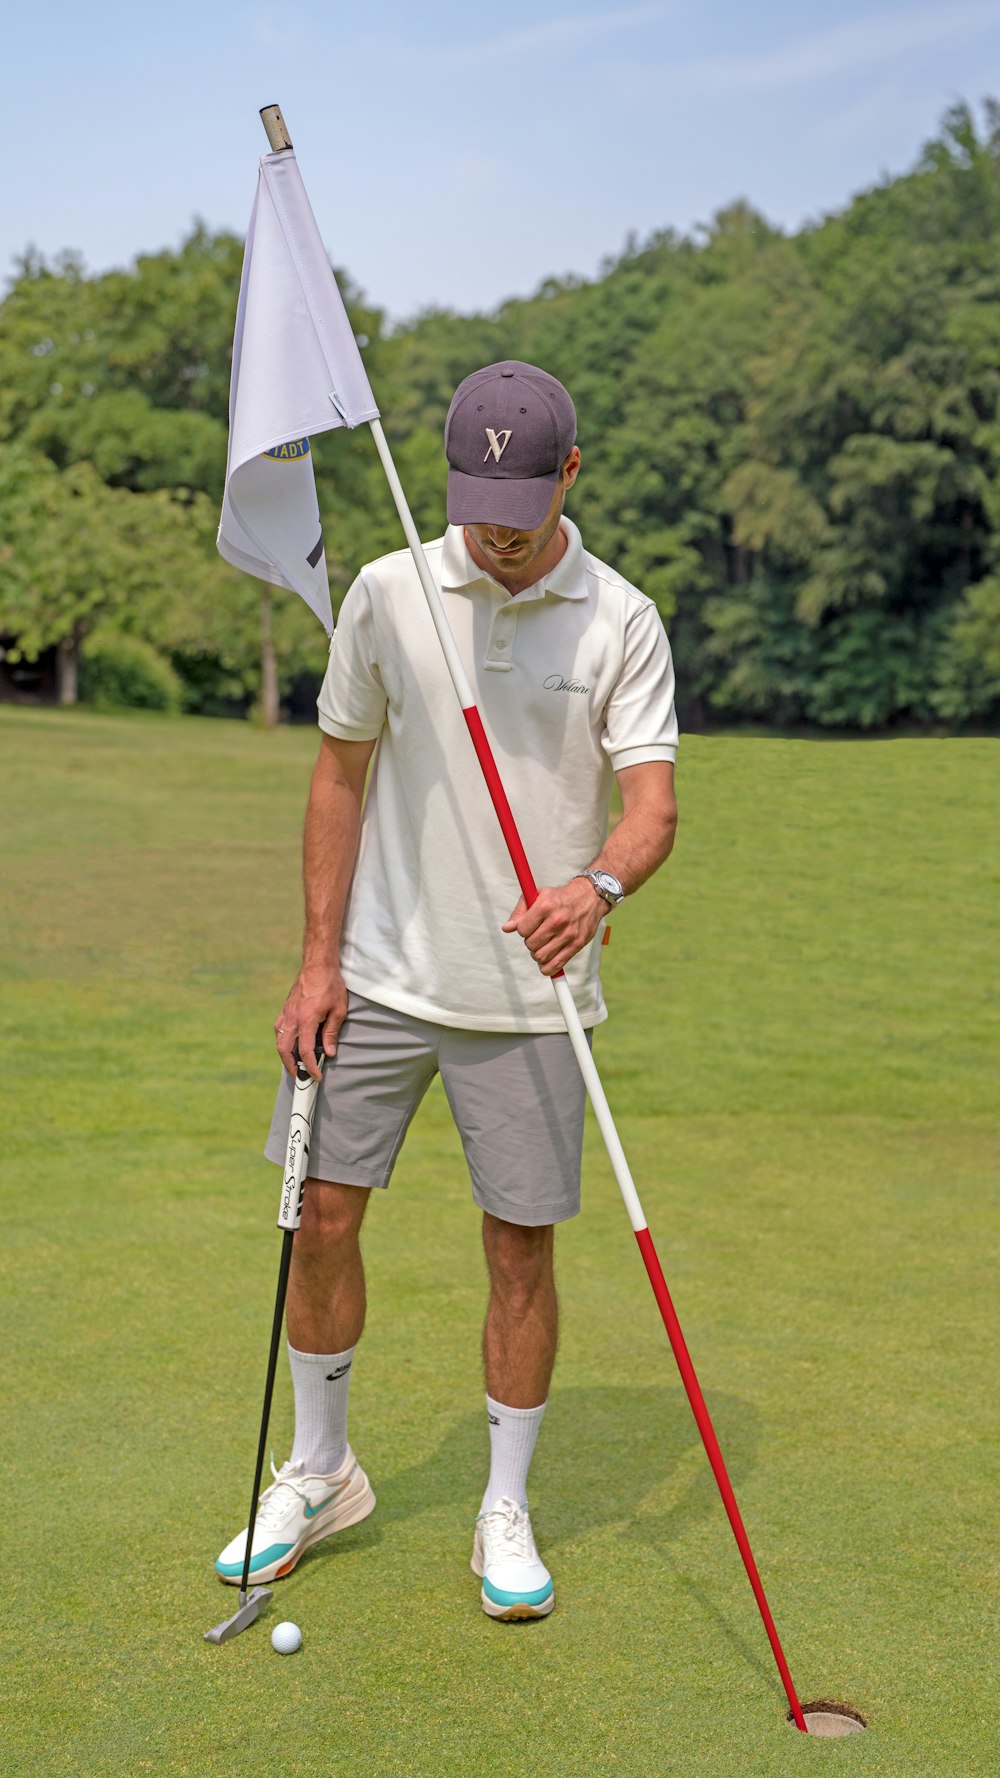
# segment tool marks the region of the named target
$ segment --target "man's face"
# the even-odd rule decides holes
[[[565,493],[575,480],[580,460],[579,450],[574,446],[562,467],[549,507],[541,523],[531,531],[520,531],[497,524],[466,524],[464,528],[488,562],[501,576],[520,579],[530,572],[531,567],[545,552],[557,531],[562,514]]]

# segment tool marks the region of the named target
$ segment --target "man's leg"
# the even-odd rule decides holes
[[[365,1282],[359,1235],[369,1196],[368,1189],[312,1179],[306,1181],[300,1227],[293,1246],[286,1311],[289,1358],[295,1399],[295,1437],[290,1462],[301,1466],[303,1474],[328,1475],[339,1470],[348,1453],[347,1426],[348,1395],[355,1347],[360,1338],[365,1320]]]
[[[286,1311],[286,1323],[296,1411],[296,1432],[291,1461],[300,1465],[302,1473],[323,1476],[336,1472],[347,1455],[347,1401],[354,1351],[365,1321],[365,1279],[358,1239],[370,1192],[387,1186],[408,1124],[437,1069],[435,1027],[351,993],[335,1056],[327,1062],[316,1102],[310,1147],[310,1176],[306,1183],[300,1225],[293,1247]],[[269,1158],[284,1165],[292,1091],[288,1075],[282,1075],[266,1152]]]
[[[536,1409],[546,1401],[556,1354],[558,1315],[553,1263],[554,1230],[551,1226],[535,1227],[509,1223],[484,1211],[483,1240],[490,1281],[490,1293],[483,1338],[484,1364],[487,1390],[491,1397],[517,1409]]]
[[[288,1574],[308,1548],[321,1538],[360,1521],[374,1509],[375,1496],[347,1441],[347,1400],[354,1348],[364,1325],[365,1285],[358,1237],[369,1194],[367,1189],[326,1183],[312,1178],[306,1181],[301,1222],[293,1246],[286,1307],[289,1355],[295,1397],[296,1431],[292,1454],[261,1497],[254,1533],[251,1578],[264,1584]],[[222,1552],[215,1566],[222,1581],[239,1584],[247,1541],[244,1530]]]
[[[535,1547],[527,1506],[528,1471],[545,1406],[557,1345],[557,1303],[553,1271],[554,1226],[578,1213],[585,1090],[569,1037],[564,1033],[527,1034],[454,1031],[443,1036],[438,1057],[442,1081],[463,1142],[475,1199],[483,1211],[483,1239],[490,1280],[490,1296],[483,1339],[491,1468],[476,1527],[472,1566],[483,1582],[481,1601],[489,1616],[506,1618],[546,1616],[554,1602],[552,1580]]]
[[[358,1238],[370,1190],[387,1187],[408,1124],[437,1069],[438,1028],[350,992],[347,1018],[341,1027],[336,1055],[328,1061],[316,1100],[301,1223],[293,1246],[286,1311],[289,1352],[296,1403],[296,1434],[292,1455],[261,1498],[251,1568],[252,1576],[265,1582],[289,1572],[306,1547],[328,1532],[356,1522],[375,1506],[375,1497],[347,1442],[347,1397],[354,1352],[365,1318],[365,1283]],[[286,1161],[293,1082],[282,1072],[265,1153],[282,1169]],[[230,1580],[245,1549],[245,1531],[230,1543],[215,1566],[223,1579]]]
[[[554,1231],[551,1226],[525,1226],[506,1222],[485,1211],[483,1219],[483,1241],[491,1283],[483,1340],[491,1458],[490,1471],[480,1511],[490,1512],[502,1498],[527,1506],[527,1475],[544,1412],[557,1346],[558,1311],[553,1266]]]
[[[301,1351],[316,1352],[354,1347],[364,1327],[366,1301],[364,1271],[358,1239],[369,1196],[368,1188],[340,1185],[311,1178],[306,1181],[301,1220],[293,1246],[286,1307],[286,1325],[290,1343]]]
[[[556,1352],[558,1316],[553,1267],[553,1227],[511,1224],[486,1212],[483,1221],[483,1239],[489,1273],[490,1291],[483,1341],[491,1456],[490,1472],[477,1524],[472,1566],[483,1582],[481,1601],[489,1616],[506,1619],[545,1616],[555,1604],[552,1580],[536,1549],[527,1510],[527,1476],[546,1402]]]

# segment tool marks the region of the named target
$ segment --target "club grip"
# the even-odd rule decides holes
[[[277,1226],[283,1230],[296,1230],[300,1225],[304,1184],[308,1173],[308,1160],[313,1116],[319,1083],[299,1062],[297,1066],[290,1120],[284,1173]]]

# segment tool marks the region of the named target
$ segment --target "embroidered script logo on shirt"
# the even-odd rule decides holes
[[[487,427],[485,431],[488,442],[488,450],[482,461],[486,462],[492,454],[495,461],[499,463],[512,434],[511,428],[498,434],[491,428]]]
[[[543,683],[543,689],[563,692],[581,694],[589,694],[589,686],[579,682],[567,681],[558,674],[550,674]]]

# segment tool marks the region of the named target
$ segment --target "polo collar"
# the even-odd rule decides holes
[[[586,573],[581,535],[576,525],[563,514],[561,523],[568,540],[566,551],[552,572],[517,595],[520,602],[543,598],[547,592],[566,599],[581,599],[587,596]],[[499,586],[487,572],[479,568],[470,555],[461,525],[447,525],[442,552],[441,577],[442,587],[461,589],[483,581]]]

